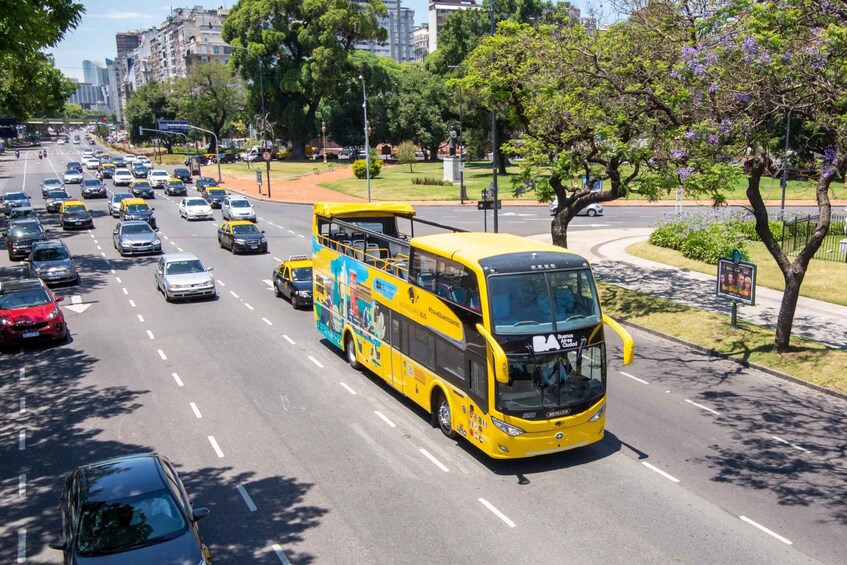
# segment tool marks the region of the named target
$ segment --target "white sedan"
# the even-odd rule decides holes
[[[87,170],[95,170],[99,169],[100,162],[99,159],[92,157],[84,159],[84,163]]]
[[[132,154],[126,154],[125,156],[124,154],[124,159],[125,163],[130,164],[131,164],[136,160],[136,156]]]
[[[114,186],[129,186],[134,179],[132,174],[128,169],[124,168],[120,168],[115,170],[113,174],[113,182]]]
[[[212,207],[203,199],[196,197],[191,197],[182,199],[179,206],[179,215],[187,220],[214,220]]]
[[[156,169],[148,173],[148,180],[153,188],[164,188],[167,184],[170,178],[170,174],[165,170],[160,169]]]

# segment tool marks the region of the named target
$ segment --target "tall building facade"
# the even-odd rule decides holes
[[[448,18],[453,14],[460,10],[469,9],[480,9],[481,5],[477,4],[476,0],[430,0],[428,12],[428,32],[429,52],[431,53],[437,49],[437,43],[438,35]]]
[[[88,60],[83,60],[82,65],[83,71],[84,83],[98,85],[109,84],[107,67],[101,63]],[[106,65],[111,61],[107,60]]]
[[[84,83],[77,83],[77,89],[69,98],[66,102],[80,105],[83,109],[90,110],[98,110],[111,111],[108,102],[108,85]]]
[[[359,41],[353,46],[357,49],[367,51],[379,56],[389,57],[400,63],[415,61],[414,30],[414,10],[401,6],[401,0],[382,0],[388,11],[387,16],[378,17],[378,24],[387,31],[387,38],[385,44],[374,41]],[[362,4],[367,3],[363,0],[358,0]]]
[[[422,24],[421,26],[414,28],[413,33],[414,51],[415,61],[421,62],[429,52],[429,28],[428,24]]]
[[[116,42],[117,54],[114,73],[115,77],[117,94],[116,98],[115,109],[116,116],[119,123],[123,123],[126,104],[129,95],[128,84],[124,80],[128,75],[128,70],[127,65],[128,61],[127,56],[131,51],[138,47],[141,41],[141,33],[137,31],[129,31],[116,34]]]

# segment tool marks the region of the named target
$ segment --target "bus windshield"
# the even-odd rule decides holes
[[[603,376],[604,345],[602,343],[564,352],[541,354],[509,355],[509,384],[497,383],[497,407],[506,412],[545,411],[537,417],[546,417],[546,412],[569,407],[599,398],[605,393],[605,380]]]
[[[528,334],[558,331],[600,323],[600,312],[597,295],[589,269],[579,270],[537,272],[491,276],[488,280],[489,296],[493,329],[496,334]]]

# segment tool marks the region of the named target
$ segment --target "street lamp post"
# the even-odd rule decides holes
[[[492,157],[492,162],[493,178],[492,182],[493,210],[493,232],[498,233],[498,201],[499,197],[498,190],[498,181],[497,132],[496,127],[497,123],[496,110],[492,103],[491,117]],[[489,6],[490,33],[493,38],[495,32],[494,9],[494,4],[492,1]]]
[[[323,157],[323,161],[325,165],[327,164],[326,143],[326,126],[324,121],[322,120],[321,124],[322,138],[323,147],[322,149]]]
[[[370,154],[368,130],[366,90],[366,84],[363,76],[359,74],[359,78],[362,82],[363,94],[364,125],[366,161],[366,174],[367,186],[368,202],[371,202],[370,170]]]
[[[467,197],[465,189],[464,180],[463,140],[463,121],[462,90],[461,83],[459,86],[459,117],[460,121],[459,126],[459,133],[458,137],[460,162],[460,199],[462,204],[464,204]],[[459,65],[448,65],[449,68],[459,68]]]

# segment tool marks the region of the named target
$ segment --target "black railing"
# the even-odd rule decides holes
[[[807,215],[783,219],[781,246],[786,255],[796,255],[803,249],[818,226],[819,214],[809,214]],[[847,262],[847,216],[840,214],[832,214],[829,230],[821,245],[814,255],[814,259],[841,262]]]

